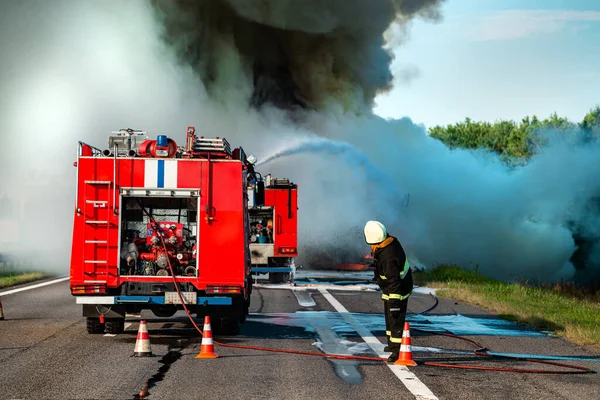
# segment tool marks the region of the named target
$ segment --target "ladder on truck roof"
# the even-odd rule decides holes
[[[232,156],[231,147],[228,141],[224,138],[207,138],[201,137],[196,139],[193,143],[192,148],[193,153],[204,153],[219,154],[228,156]]]
[[[85,180],[84,199],[84,208],[83,212],[84,226],[83,237],[84,241],[82,254],[84,266],[84,274],[99,276],[108,275],[109,259],[111,255],[111,226],[113,225],[112,218],[114,218],[110,211],[112,209],[116,210],[116,204],[110,204],[110,196],[117,189],[113,186],[114,182],[110,181]],[[93,272],[86,267],[92,265]],[[99,269],[104,269],[104,271],[99,271]]]

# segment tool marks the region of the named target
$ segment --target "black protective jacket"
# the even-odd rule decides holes
[[[373,255],[374,261],[374,277],[381,289],[382,293],[383,300],[402,300],[407,298],[412,293],[413,285],[412,273],[406,257],[405,251],[399,241],[394,237],[392,242],[383,248],[378,248]]]

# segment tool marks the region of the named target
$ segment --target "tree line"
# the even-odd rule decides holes
[[[484,121],[474,121],[469,118],[455,124],[443,126],[439,125],[429,128],[429,135],[441,141],[451,148],[480,149],[485,149],[493,151],[506,161],[511,162],[525,162],[543,147],[546,142],[544,132],[553,131],[576,132],[589,140],[600,137],[600,106],[596,106],[587,113],[581,122],[573,122],[564,117],[560,117],[555,113],[544,119],[540,119],[536,116],[526,117],[519,122],[511,120],[499,120],[492,123]]]

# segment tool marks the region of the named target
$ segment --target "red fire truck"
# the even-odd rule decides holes
[[[262,267],[261,272],[274,272],[276,281],[293,272],[293,261],[297,254],[297,186],[287,180],[264,178],[253,168],[257,158],[245,154],[241,146],[232,150],[225,138],[207,138],[196,136],[194,127],[188,127],[185,146],[179,147],[173,139],[161,134],[152,140],[145,132],[128,129],[111,133],[107,149],[102,150],[82,142],[78,143],[75,211],[70,272],[70,292],[82,306],[89,333],[119,333],[123,331],[125,314],[151,310],[157,317],[170,317],[182,308],[181,297],[190,312],[199,317],[210,315],[215,331],[236,334],[247,316],[251,298],[253,266]]]
[[[294,261],[297,254],[297,185],[286,179],[277,179],[268,174],[264,180],[260,178],[254,182],[248,192],[251,206],[249,210],[250,222],[252,233],[250,246],[252,268],[253,274],[268,273],[270,283],[292,282],[294,276],[295,268]],[[255,193],[264,195],[254,195]]]

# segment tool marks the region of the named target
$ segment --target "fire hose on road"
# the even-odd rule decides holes
[[[492,354],[488,354],[489,349],[477,342],[473,340],[449,333],[432,332],[418,329],[412,330],[450,337],[468,342],[477,347],[472,353],[474,355],[489,358],[499,358],[536,363],[541,364],[565,368],[567,370],[557,370],[527,369],[503,367],[490,367],[449,363],[445,363],[414,360],[420,365],[435,367],[477,370],[521,373],[544,374],[579,374],[596,373],[594,370],[584,367],[570,365],[561,363],[507,355]],[[222,343],[214,340],[214,344],[223,347],[260,351],[314,356],[342,360],[360,360],[387,363],[387,360],[379,357],[350,355],[326,354],[328,353],[273,348],[245,345]],[[171,265],[171,261],[167,257],[168,263],[168,267],[173,278],[175,288],[177,292],[185,312],[195,329],[203,336],[203,331],[198,326],[191,315],[186,305],[182,295],[174,272]],[[423,313],[428,312],[436,307],[438,303],[438,298],[432,295],[435,300],[435,304],[427,310],[420,312]],[[159,235],[162,244],[166,251],[166,245],[162,236]],[[150,217],[151,221],[156,224],[154,218]]]

